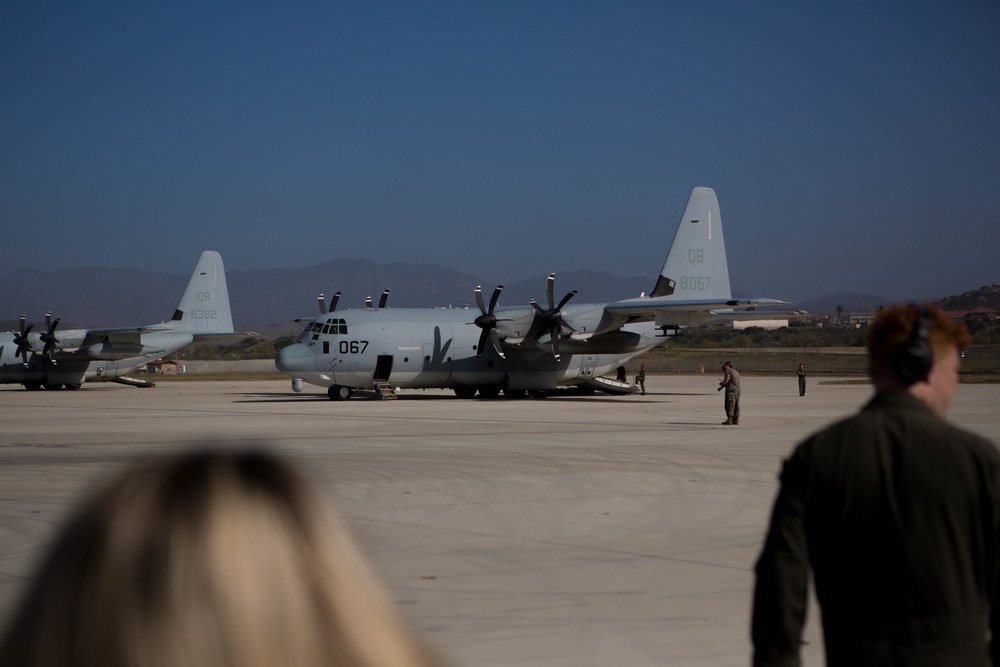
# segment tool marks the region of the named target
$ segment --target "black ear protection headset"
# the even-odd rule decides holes
[[[933,362],[933,352],[930,340],[931,318],[930,312],[924,307],[914,306],[916,313],[916,322],[910,338],[906,344],[894,350],[892,357],[892,366],[895,376],[904,384],[909,386],[927,378]]]

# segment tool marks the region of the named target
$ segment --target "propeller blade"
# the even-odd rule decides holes
[[[554,308],[554,289],[555,273],[551,273],[547,275],[546,288],[546,293],[548,305],[550,310]]]
[[[500,338],[498,333],[495,328],[489,330],[490,339],[496,352],[500,358],[505,359],[505,355],[502,350]]]
[[[325,295],[322,293],[320,293],[317,298],[319,310],[321,314],[326,314],[327,310],[325,300]]]
[[[385,308],[387,301],[388,297],[391,289],[386,288],[383,292],[380,298],[379,305],[379,309]]]
[[[498,284],[493,293],[491,298],[488,312],[492,314],[494,311],[501,293],[504,287],[504,284]]]
[[[574,290],[565,295],[558,305],[556,309],[557,311],[561,309],[570,299],[578,293],[578,290]]]
[[[341,291],[338,291],[331,297],[329,309],[329,312],[334,312],[336,309],[338,303],[341,296]]]
[[[490,329],[486,328],[483,328],[480,335],[478,344],[476,350],[476,356],[479,357],[483,356],[485,346],[488,339],[489,339]]]
[[[486,315],[488,312],[484,304],[482,296],[482,291],[481,286],[477,285],[474,290],[475,299],[478,306],[482,314]]]
[[[553,355],[556,360],[560,360],[559,343],[559,330],[557,325],[550,332],[550,338],[552,347]]]
[[[554,329],[558,332],[560,327],[575,333],[577,330],[568,324],[560,314],[554,319],[557,325]]]
[[[365,302],[365,308],[371,309],[373,308],[373,304],[371,296],[370,295],[366,297]]]

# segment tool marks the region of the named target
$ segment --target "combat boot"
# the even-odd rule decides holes
[[[739,424],[739,420],[738,418],[734,418],[731,420],[731,424],[733,425],[737,425]]]
[[[732,419],[730,418],[726,418],[728,419],[720,424],[725,425],[733,425],[734,423]]]

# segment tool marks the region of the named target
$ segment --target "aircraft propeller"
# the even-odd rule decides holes
[[[387,287],[383,292],[380,298],[379,305],[379,309],[385,308],[390,291]]]
[[[337,291],[331,298],[329,307],[329,312],[327,309],[325,302],[325,296],[322,292],[317,297],[319,309],[322,314],[335,311],[341,295],[341,291]]]
[[[537,341],[544,333],[549,333],[551,339],[553,354],[556,359],[560,358],[558,343],[560,329],[566,329],[572,332],[577,331],[567,323],[562,316],[561,309],[579,291],[573,290],[564,296],[558,305],[554,305],[554,289],[555,273],[550,273],[547,278],[546,291],[548,309],[544,309],[533,299],[529,302],[536,310],[536,319],[538,323],[538,332],[533,339]]]
[[[495,288],[490,301],[488,310],[484,304],[481,286],[476,286],[474,291],[477,304],[482,314],[474,320],[474,324],[482,329],[477,349],[477,357],[482,357],[487,339],[491,341],[496,353],[502,358],[506,358],[501,347],[499,335],[496,330],[498,318],[493,314],[504,285],[500,284]]]
[[[32,349],[28,337],[34,325],[30,324],[26,326],[26,315],[20,316],[20,325],[19,330],[14,332],[13,342],[16,346],[15,356],[21,356],[24,366],[28,366],[28,351]]]
[[[53,321],[51,317],[51,312],[47,312],[45,317],[47,330],[45,333],[40,334],[39,339],[44,343],[43,354],[47,356],[50,360],[54,361],[52,357],[52,349],[60,342],[55,336],[55,331],[60,322],[60,318],[57,318]]]

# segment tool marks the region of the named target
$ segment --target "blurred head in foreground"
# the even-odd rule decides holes
[[[901,304],[886,309],[878,316],[869,333],[868,349],[873,381],[877,392],[908,391],[927,403],[938,415],[943,417],[957,387],[960,352],[971,344],[971,338],[965,326],[952,320],[936,306],[926,305]]]
[[[0,664],[9,667],[50,665],[90,667],[157,666],[270,667],[275,665],[340,667],[413,666],[431,664],[390,605],[349,535],[294,469],[266,453],[204,451],[140,463],[122,472],[88,502],[61,535],[0,645]]]

